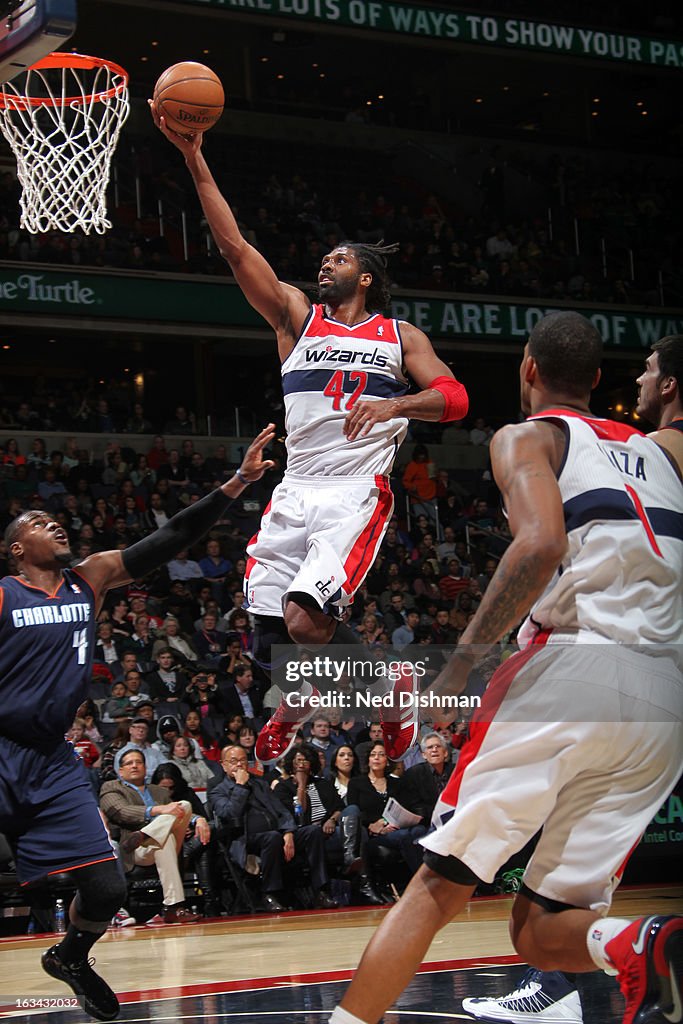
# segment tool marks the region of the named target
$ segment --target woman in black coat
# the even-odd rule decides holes
[[[400,782],[388,774],[389,762],[383,742],[377,741],[372,744],[367,756],[368,772],[350,779],[347,795],[347,805],[355,804],[360,808],[361,822],[368,832],[371,852],[374,844],[391,849],[399,855],[413,874],[422,863],[422,848],[416,844],[417,839],[426,834],[426,828],[421,825],[405,828],[398,828],[384,820],[384,809],[390,797],[398,799]]]

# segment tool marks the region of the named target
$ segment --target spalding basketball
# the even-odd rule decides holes
[[[187,61],[176,64],[163,71],[154,88],[153,99],[158,113],[164,117],[168,127],[180,135],[189,135],[205,131],[213,126],[222,114],[225,99],[223,87],[219,78],[211,69],[199,63]]]

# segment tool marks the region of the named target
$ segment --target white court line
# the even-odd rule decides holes
[[[251,1018],[292,1015],[300,1015],[304,1017],[314,1015],[330,1015],[333,1010],[309,1010],[257,1011],[243,1011],[218,1013],[214,1011],[187,1015],[159,1016],[125,1019],[121,1024],[146,1024],[151,1021],[205,1020],[207,1015],[214,1019],[226,1018],[247,1017]],[[400,1016],[425,1017],[452,1020],[454,1019],[473,1020],[472,1016],[451,1012],[445,1013],[429,1011],[401,1010],[390,1009],[385,1012]]]

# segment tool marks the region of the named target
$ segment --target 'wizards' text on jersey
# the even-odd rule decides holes
[[[19,743],[49,746],[60,740],[71,725],[77,709],[87,695],[93,658],[95,626],[95,598],[91,587],[76,571],[63,570],[62,581],[52,595],[11,575],[0,580],[0,705],[2,712],[0,727],[1,733]]]
[[[359,324],[349,326],[325,316],[323,305],[314,305],[296,346],[282,365],[282,379],[285,402],[288,458],[288,473],[304,476],[364,476],[389,473],[407,428],[407,419],[399,417],[374,425],[367,435],[349,441],[343,434],[343,421],[359,400],[374,400],[401,396],[408,390],[408,383],[403,370],[403,354],[398,322],[375,313]]]

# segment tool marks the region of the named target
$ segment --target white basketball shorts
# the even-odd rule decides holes
[[[494,674],[472,723],[467,743],[433,813],[431,832],[420,841],[429,851],[458,858],[484,881],[491,883],[500,867],[543,827],[543,832],[525,871],[524,882],[531,890],[547,898],[605,914],[632,849],[673,788],[683,769],[683,680],[676,659],[646,646],[630,647],[608,643],[533,646],[510,657]]]
[[[315,599],[321,608],[336,616],[353,601],[353,596],[372,566],[393,510],[393,498],[387,476],[329,478],[320,479],[286,475],[282,483],[276,488],[263,516],[260,529],[247,547],[248,558],[244,585],[250,613],[282,617],[286,596],[293,592],[303,592]]]

